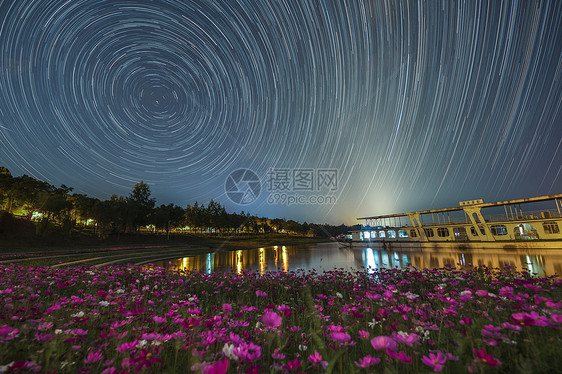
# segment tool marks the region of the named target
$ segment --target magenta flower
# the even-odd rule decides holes
[[[434,372],[438,372],[442,370],[443,366],[447,360],[446,356],[442,353],[443,352],[438,351],[437,354],[429,353],[429,357],[424,355],[421,361],[426,365],[431,367],[432,369],[433,367]]]
[[[412,347],[414,343],[415,343],[419,344],[419,340],[422,338],[417,334],[413,333],[409,334],[404,332],[398,332],[397,334],[393,335],[393,339],[398,342],[409,346]]]
[[[380,363],[381,359],[379,358],[374,357],[370,355],[368,355],[364,357],[355,362],[354,362],[356,366],[363,368],[367,368],[373,365]]]
[[[285,355],[278,351],[280,350],[276,349],[275,348],[273,355],[272,353],[272,358],[274,359],[281,360],[285,359]]]
[[[117,347],[116,348],[117,351],[121,352],[133,349],[134,348],[135,348],[139,341],[138,342],[138,339],[132,342],[122,344]]]
[[[308,359],[314,366],[318,364],[320,364],[324,369],[327,367],[328,363],[327,361],[322,360],[322,356],[315,350],[313,355],[309,355]]]
[[[348,342],[351,340],[351,336],[348,334],[344,332],[336,332],[334,331],[329,334],[329,337],[332,341],[337,342],[341,342],[343,343]]]
[[[255,292],[256,296],[261,297],[267,297],[267,293],[263,291],[259,290],[258,290]]]
[[[286,363],[283,367],[287,369],[288,370],[294,370],[298,368],[302,365],[302,362],[297,358],[296,358],[293,360]]]
[[[159,323],[161,323],[166,322],[166,318],[165,317],[155,316],[153,318],[154,322]]]
[[[398,346],[395,340],[394,341],[391,337],[385,336],[378,336],[372,339],[371,340],[371,344],[375,350],[387,349],[392,351],[396,351],[398,348]]]
[[[475,353],[478,360],[484,363],[493,367],[495,367],[499,365],[501,365],[501,361],[500,361],[491,355],[490,355],[486,353],[484,348],[483,348],[479,350],[478,349],[474,349],[474,353]]]
[[[228,369],[229,363],[228,359],[225,358],[224,360],[215,362],[216,363],[206,366],[203,370],[203,374],[224,374],[226,373]]]
[[[525,326],[533,325],[540,326],[546,326],[548,325],[547,321],[545,317],[540,316],[537,312],[533,311],[530,313],[516,313],[512,314],[511,319],[520,325]]]
[[[522,327],[521,326],[512,324],[508,322],[504,322],[503,324],[502,322],[502,327],[513,330],[517,332],[521,331],[522,329]]]
[[[102,359],[102,355],[101,352],[97,352],[97,351],[95,352],[90,352],[87,357],[84,361],[86,363],[94,363],[99,361]]]
[[[370,335],[368,331],[360,330],[359,329],[358,334],[361,339],[368,339]]]
[[[19,330],[11,327],[7,325],[2,325],[4,326],[0,326],[0,341],[4,341],[13,340],[19,334]]]
[[[277,307],[277,310],[281,313],[286,317],[288,317],[291,315],[292,311],[290,307],[284,304],[282,304]]]
[[[232,306],[230,304],[226,303],[225,302],[222,306],[222,308],[223,312],[227,313],[227,314],[231,312],[232,308]]]
[[[51,335],[52,334],[42,334],[36,331],[35,336],[38,341],[48,342],[52,340]]]
[[[412,359],[411,356],[407,356],[403,351],[398,352],[390,350],[387,347],[386,352],[390,357],[391,357],[399,360],[406,363],[410,363]]]
[[[274,329],[278,327],[282,324],[282,317],[276,313],[270,310],[267,310],[263,316],[261,318],[262,323],[268,328]]]

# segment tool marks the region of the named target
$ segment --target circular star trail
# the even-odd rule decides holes
[[[470,2],[358,1],[152,1],[20,0],[0,2],[0,163],[17,175],[25,173],[57,185],[64,183],[90,195],[106,199],[110,194],[127,194],[135,183],[144,179],[161,203],[218,200],[235,210],[224,193],[224,181],[234,169],[249,168],[265,179],[269,168],[325,168],[338,170],[337,205],[278,206],[266,204],[264,195],[248,208],[254,214],[323,222],[351,222],[353,217],[452,205],[461,200],[483,197],[487,201],[560,193],[562,189],[562,4],[556,1],[474,1]]]

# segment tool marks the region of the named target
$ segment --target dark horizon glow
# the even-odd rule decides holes
[[[127,195],[140,179],[149,185],[159,203],[206,203],[212,199],[226,205],[227,210],[320,223],[355,223],[355,217],[455,206],[459,201],[482,198],[487,202],[562,193],[562,3],[558,1],[468,1],[419,2],[409,1],[340,1],[324,2],[279,0],[211,2],[207,1],[55,0],[0,1],[0,164],[16,175],[27,174],[58,186],[64,183],[79,192],[106,200],[112,194]],[[265,189],[255,202],[244,206],[232,203],[225,193],[225,180],[232,171],[242,168],[253,169],[265,186],[269,169],[338,169],[336,204],[281,205],[268,203]]]

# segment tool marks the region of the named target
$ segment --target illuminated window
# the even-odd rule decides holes
[[[437,233],[439,237],[447,237],[449,236],[449,232],[448,228],[441,227],[437,229]]]
[[[396,232],[393,230],[388,230],[388,238],[396,238]]]
[[[426,236],[428,237],[432,237],[434,236],[434,232],[432,228],[425,228],[424,231]]]
[[[556,222],[544,222],[543,224],[543,228],[546,234],[556,234],[560,233],[559,228]]]
[[[399,230],[398,233],[398,237],[401,238],[407,238],[408,236],[407,231],[405,230]]]
[[[507,229],[505,225],[493,225],[489,227],[493,235],[499,235],[497,236],[503,235],[507,235]]]
[[[377,231],[371,231],[371,238],[374,239],[377,237],[376,232]]]
[[[386,236],[384,231],[379,231],[379,237],[381,238],[385,238]]]
[[[455,227],[453,230],[455,239],[458,240],[466,240],[467,238],[467,232],[465,228],[463,227]]]
[[[371,233],[369,231],[365,231],[363,234],[365,239],[370,239],[371,237]]]

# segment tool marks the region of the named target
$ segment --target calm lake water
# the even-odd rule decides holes
[[[220,271],[245,271],[265,273],[271,271],[294,271],[299,270],[320,272],[341,269],[353,271],[365,268],[371,271],[376,269],[413,266],[420,269],[442,267],[447,264],[466,266],[470,264],[479,266],[498,267],[508,265],[520,271],[524,270],[541,276],[562,275],[562,249],[522,250],[484,249],[457,250],[448,248],[439,249],[385,250],[361,247],[340,248],[337,243],[322,243],[312,245],[267,247],[263,248],[212,253],[166,261],[153,262],[154,266],[179,269],[204,271],[210,273]]]

